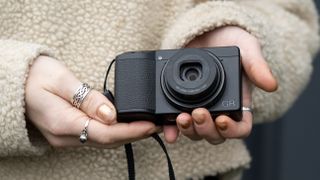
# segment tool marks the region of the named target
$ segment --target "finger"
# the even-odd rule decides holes
[[[48,140],[49,144],[55,148],[66,148],[73,147],[86,146],[106,148],[108,147],[104,146],[101,144],[96,143],[89,140],[87,142],[83,143],[80,142],[79,138],[78,138],[74,136],[60,136],[46,135],[46,139]],[[117,146],[110,146],[110,148],[115,147]]]
[[[76,147],[87,146],[101,148],[115,148],[120,146],[124,144],[131,143],[142,139],[143,138],[138,138],[134,139],[134,138],[129,140],[121,141],[110,144],[101,144],[93,141],[88,138],[88,139],[85,143],[81,143],[79,139],[79,137],[71,136],[52,136],[48,137],[48,136],[46,137],[50,145],[56,148],[61,148]]]
[[[209,143],[214,144],[219,144],[225,141],[225,138],[220,135],[216,128],[213,120],[208,110],[204,108],[197,108],[192,112],[192,116],[194,120],[195,124],[194,128],[198,135],[206,139]]]
[[[252,128],[252,113],[250,112],[244,111],[242,120],[238,122],[235,121],[229,117],[224,115],[221,115],[216,118],[216,122],[219,132],[223,138],[243,138],[247,137],[250,133]]]
[[[162,129],[155,126],[153,123],[145,121],[139,121],[131,123],[119,123],[112,125],[108,125],[104,124],[97,120],[89,118],[85,113],[78,109],[73,107],[69,103],[55,95],[50,94],[52,95],[46,98],[50,100],[50,102],[56,105],[51,108],[46,113],[45,111],[46,116],[44,117],[49,121],[37,121],[41,123],[45,123],[46,131],[45,135],[49,142],[55,146],[74,146],[80,145],[79,138],[81,132],[85,126],[85,122],[89,119],[91,119],[89,123],[88,130],[88,139],[92,142],[87,145],[92,145],[96,147],[105,147],[109,148],[114,147],[130,142],[145,138],[151,135],[153,133],[158,132]],[[67,136],[74,137],[73,143],[69,143],[60,139]],[[51,142],[49,136],[53,136],[57,139],[55,139]]]
[[[266,91],[271,92],[276,90],[278,85],[276,80],[272,74],[262,54],[261,47],[259,41],[253,36],[243,30],[239,31],[240,27],[227,27],[218,28],[214,31],[209,32],[202,35],[196,38],[189,43],[186,47],[203,47],[226,46],[238,46],[240,49],[242,58],[242,62],[244,69],[253,83],[260,88]]]
[[[129,123],[119,123],[112,125],[106,125],[97,121],[91,120],[88,127],[88,138],[92,141],[101,144],[105,145],[120,144],[118,143],[123,144],[134,141],[138,139],[142,139],[148,137],[152,134],[161,131],[161,128],[156,126],[155,125],[154,123],[146,121],[137,121]],[[78,122],[77,126],[81,129],[82,126],[82,130],[83,129],[83,125],[81,126]],[[77,134],[74,135],[78,135],[78,132]]]
[[[163,128],[164,135],[166,142],[171,143],[175,143],[177,139],[179,134],[179,130],[178,130],[177,126],[173,125],[165,125]]]
[[[181,115],[180,113],[176,119],[177,125],[177,126],[182,134],[191,139],[192,140],[198,140],[202,139],[196,132],[194,128],[194,125],[192,117],[187,113],[181,113]]]
[[[90,118],[85,113],[80,110],[76,108],[72,107],[72,105],[63,99],[55,95],[45,91],[43,96],[47,101],[38,102],[45,107],[46,111],[40,114],[39,119],[44,119],[47,121],[42,121],[40,120],[36,121],[47,133],[43,134],[50,134],[54,136],[72,136],[79,137],[80,133],[84,128],[85,122]],[[91,119],[88,128],[89,135],[89,139],[94,142],[100,144],[106,145],[110,145],[128,142],[147,137],[151,134],[159,131],[159,127],[157,127],[151,122],[143,121],[139,121],[131,123],[119,123],[112,125],[106,125],[95,119]]]
[[[217,118],[216,117],[215,123],[218,130],[221,135],[226,138],[242,138],[246,137],[250,134],[252,127],[252,113],[247,111],[243,111],[242,113],[243,113],[241,121],[237,122],[230,118],[230,117],[222,115]],[[251,107],[251,101],[252,101],[250,85],[249,81],[245,75],[242,78],[242,89],[243,97],[242,95],[243,106],[247,107]]]
[[[91,119],[88,128],[88,132],[90,132],[89,138],[93,141],[102,144],[111,144],[114,142],[124,142],[128,140],[133,140],[139,138],[143,138],[148,136],[153,133],[160,131],[160,127],[156,127],[154,123],[146,121],[138,121],[130,123],[120,123],[109,125],[104,124],[99,121],[88,116],[81,111],[75,108],[68,108],[62,113],[57,117],[60,125],[55,125],[55,131],[54,135],[66,135],[79,136],[80,132],[84,129],[85,122],[89,119]]]
[[[252,97],[252,92],[251,85],[246,75],[243,75],[242,78],[242,100],[243,106],[247,107],[251,107]]]
[[[75,133],[79,131],[77,136],[65,136],[47,135],[46,137],[49,142],[53,147],[58,148],[74,147],[83,146],[87,146],[101,148],[115,148],[125,144],[137,141],[148,137],[152,134],[156,132],[160,132],[161,128],[156,126],[155,130],[147,130],[147,133],[142,133],[141,135],[137,136],[123,137],[119,137],[121,138],[117,139],[117,136],[108,136],[113,132],[111,132],[107,134],[97,134],[100,132],[95,131],[96,126],[94,125],[102,126],[106,126],[106,125],[94,120],[90,120],[87,132],[88,134],[87,138],[89,139],[84,143],[81,143],[79,139],[80,134],[84,127],[84,123],[85,123],[87,118],[83,118],[83,119],[77,122],[83,122],[82,128],[82,130],[80,126],[82,125],[79,124],[78,129],[77,131],[75,127],[74,129]],[[143,124],[137,124],[134,126],[140,126]],[[99,124],[95,123],[100,123],[100,125]]]
[[[95,90],[91,90],[87,95],[80,106],[80,109],[84,111],[85,113],[91,117],[100,121],[106,124],[112,124],[116,123],[116,112],[115,108],[111,102],[103,95],[99,92]],[[72,99],[77,90],[82,84],[72,73],[68,71],[69,72],[63,73],[65,74],[63,78],[59,79],[59,81],[55,81],[55,86],[51,89],[53,89],[53,93],[61,97],[70,103],[72,102]]]
[[[102,122],[109,125],[117,123],[116,122],[116,112],[115,108],[111,102],[102,94],[99,92],[95,90],[91,90],[81,105],[80,108],[82,110],[91,117],[101,121]]]
[[[267,63],[262,54],[261,49],[258,43],[254,44],[248,44],[244,45],[247,47],[240,46],[241,53],[242,59],[242,64],[245,71],[250,80],[258,87],[266,91],[271,92],[276,90],[278,86],[277,82],[270,69]]]

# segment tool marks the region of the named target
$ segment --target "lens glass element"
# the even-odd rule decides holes
[[[180,68],[180,76],[181,80],[186,81],[194,81],[200,78],[201,78],[202,72],[202,65],[199,63],[184,63],[186,64],[182,64]]]

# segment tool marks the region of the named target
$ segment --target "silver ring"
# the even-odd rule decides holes
[[[84,144],[88,139],[88,129],[89,123],[91,119],[87,119],[85,123],[85,126],[83,130],[81,131],[79,139],[82,144]]]
[[[242,109],[242,111],[247,111],[252,113],[252,109],[249,107],[247,107],[243,106]]]
[[[83,83],[76,91],[72,99],[72,104],[79,109],[86,96],[87,96],[91,89],[91,88],[87,83]]]

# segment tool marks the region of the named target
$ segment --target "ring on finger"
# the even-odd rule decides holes
[[[251,112],[252,114],[252,109],[249,107],[247,107],[243,106],[242,108],[242,112],[243,111]]]
[[[85,98],[91,90],[91,87],[86,83],[82,83],[78,89],[76,91],[72,99],[72,104],[79,109],[81,105]]]
[[[85,126],[83,130],[81,131],[79,139],[82,144],[84,144],[88,139],[88,129],[89,123],[91,119],[87,119],[85,123]]]

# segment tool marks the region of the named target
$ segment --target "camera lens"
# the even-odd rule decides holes
[[[186,71],[185,76],[186,76],[188,80],[192,81],[196,80],[199,76],[199,72],[195,69],[190,69]]]
[[[174,56],[169,59],[162,71],[161,78],[161,86],[164,93],[169,102],[177,108],[186,109],[193,109],[197,107],[205,107],[214,104],[219,98],[223,91],[225,80],[225,76],[222,64],[218,58],[213,54],[205,50],[199,49],[181,49]]]
[[[194,81],[200,78],[202,74],[202,67],[200,63],[185,63],[184,65],[183,63],[180,69],[180,76],[183,81]]]

